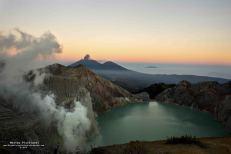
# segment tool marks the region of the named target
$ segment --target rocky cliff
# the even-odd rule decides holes
[[[173,103],[181,105],[188,106],[199,109],[200,110],[207,111],[214,115],[215,118],[222,122],[225,126],[231,130],[231,82],[223,84],[220,84],[216,82],[203,82],[196,84],[191,84],[190,82],[186,81],[181,81],[178,85],[172,88],[167,89],[154,98],[158,101],[162,102]]]
[[[93,110],[97,113],[101,113],[111,109],[111,108],[129,103],[130,102],[135,102],[139,101],[136,96],[132,94],[120,87],[107,80],[102,78],[91,71],[84,66],[80,65],[74,68],[66,67],[62,65],[58,64],[54,64],[38,70],[41,73],[45,73],[46,75],[43,86],[38,87],[44,91],[48,92],[50,91],[55,94],[58,103],[63,103],[60,105],[67,106],[71,105],[71,101],[76,98],[78,100],[81,95],[80,89],[85,89],[89,92],[92,99]],[[33,78],[33,72],[31,77]]]

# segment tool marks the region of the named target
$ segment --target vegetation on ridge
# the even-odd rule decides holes
[[[205,145],[201,142],[194,136],[189,135],[185,135],[180,137],[175,137],[173,136],[169,138],[168,137],[165,143],[168,144],[174,144],[172,145],[177,144],[186,144],[191,145],[189,144],[194,145],[196,145],[200,147],[205,147]]]

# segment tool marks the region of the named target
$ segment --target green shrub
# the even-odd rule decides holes
[[[195,136],[187,135],[183,135],[185,136],[177,137],[171,137],[166,140],[166,144],[189,144],[189,145],[191,144],[196,145],[201,147],[205,147],[203,143],[201,143]]]

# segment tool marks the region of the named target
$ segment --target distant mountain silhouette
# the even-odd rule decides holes
[[[82,59],[68,66],[71,67],[77,67],[79,65],[83,65],[88,68],[91,69],[102,69],[102,64],[101,64],[95,60]]]
[[[216,81],[220,83],[224,83],[229,81],[230,80],[219,78],[205,76],[187,75],[178,75],[174,74],[170,75],[162,74],[147,74],[134,71],[125,68],[113,62],[109,61],[102,64],[98,62],[95,60],[90,59],[90,55],[86,55],[84,58],[68,66],[71,67],[76,67],[79,65],[83,65],[88,68],[92,70],[95,73],[107,79],[128,90],[131,92],[136,92],[155,83],[159,83],[176,84],[183,80],[187,80],[191,82],[192,83],[196,83],[206,81]]]
[[[113,71],[111,70],[122,71],[126,71],[127,69],[113,62],[109,61],[106,62],[102,64],[95,60],[90,59],[90,57],[91,56],[87,55],[83,58],[85,59],[82,59],[68,66],[71,67],[76,67],[81,64],[82,65],[83,65],[88,68],[94,70],[109,70]]]
[[[102,64],[102,65],[105,70],[127,70],[127,69],[113,62],[109,61],[106,62]]]

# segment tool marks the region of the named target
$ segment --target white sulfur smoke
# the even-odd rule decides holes
[[[91,121],[88,117],[87,108],[79,102],[75,101],[74,103],[74,107],[72,111],[67,111],[64,107],[56,105],[55,98],[54,94],[48,94],[44,96],[37,91],[33,91],[28,84],[23,81],[23,77],[24,73],[29,71],[35,60],[52,56],[54,54],[61,52],[61,47],[57,41],[54,35],[48,32],[37,38],[33,36],[16,29],[14,32],[7,35],[2,35],[0,32],[0,61],[4,65],[0,65],[0,97],[9,102],[11,102],[14,107],[15,108],[22,112],[34,113],[44,120],[48,126],[55,122],[57,131],[63,139],[64,145],[67,151],[75,152],[77,146],[83,145],[86,139],[86,134],[90,129],[91,125]],[[36,77],[34,81],[34,85],[38,85],[41,84],[46,76],[43,74],[36,74]]]
[[[81,146],[85,143],[85,140],[86,130],[89,130],[91,125],[90,121],[87,117],[87,111],[85,107],[79,102],[75,102],[75,105],[74,112],[65,112],[63,108],[63,122],[62,120],[60,124],[59,122],[59,132],[63,137],[64,135],[64,146],[71,151],[74,151],[76,147],[76,145]],[[82,147],[77,147],[80,148]]]
[[[62,49],[60,45],[57,41],[54,35],[49,32],[45,33],[40,37],[37,38],[29,34],[25,33],[18,29],[17,28],[14,32],[7,35],[1,35],[0,33],[0,61],[3,61],[5,64],[4,69],[1,73],[1,75],[2,79],[5,75],[5,79],[9,80],[10,83],[14,82],[18,82],[19,78],[20,80],[24,72],[26,72],[32,69],[31,67],[32,67],[36,60],[41,59],[49,58],[50,57],[57,53],[61,53]]]

